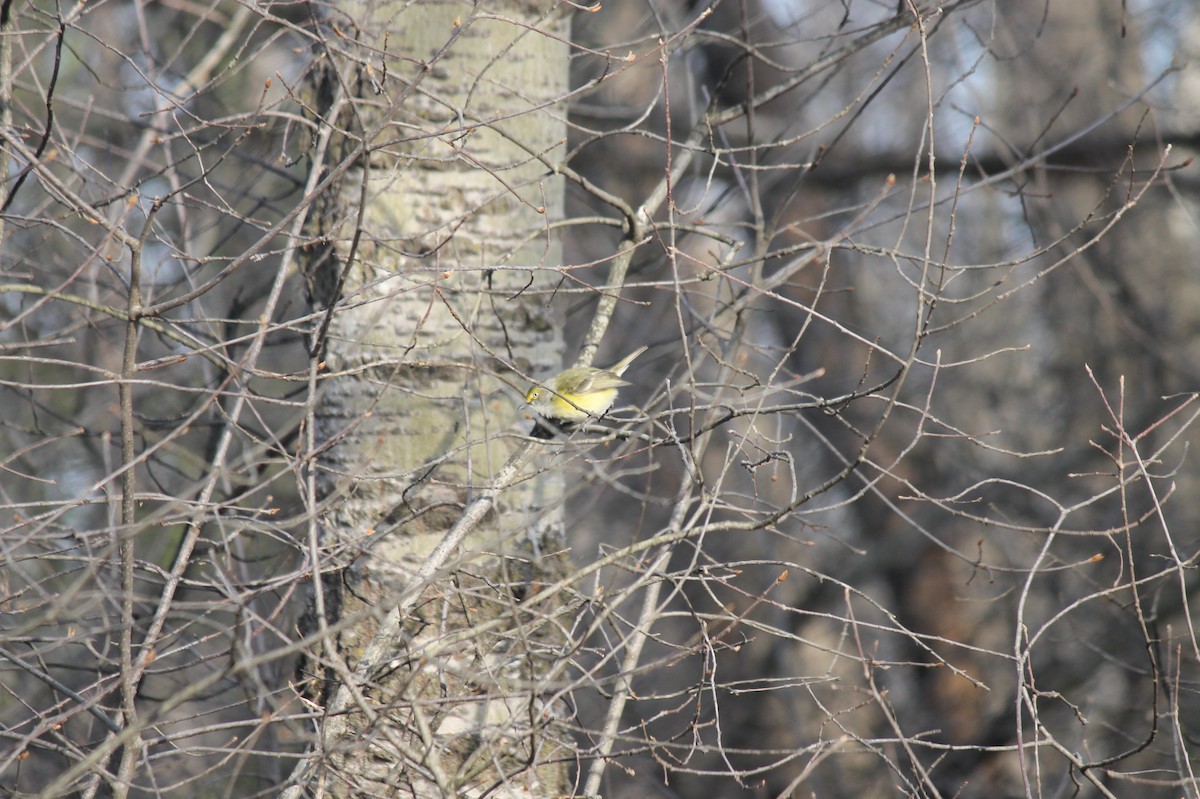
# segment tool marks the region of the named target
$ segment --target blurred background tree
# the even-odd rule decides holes
[[[809,1],[549,3],[144,4],[105,1],[69,6],[7,3],[0,8],[0,136],[6,167],[0,258],[0,608],[0,794],[47,796],[909,796],[1196,796],[1198,473],[1187,452],[1195,439],[1198,308],[1195,145],[1200,9],[1180,0],[1109,3]],[[646,343],[611,416],[556,439],[531,439],[519,396],[566,363],[611,361]]]

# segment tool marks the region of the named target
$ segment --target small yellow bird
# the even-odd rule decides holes
[[[620,387],[630,384],[621,377],[633,360],[648,348],[643,346],[608,368],[580,367],[571,368],[558,373],[543,384],[532,387],[525,397],[526,404],[545,419],[562,423],[573,423],[600,417],[613,405]]]

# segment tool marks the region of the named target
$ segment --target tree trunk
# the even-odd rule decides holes
[[[314,417],[319,542],[315,625],[328,625],[324,650],[308,664],[323,681],[324,699],[339,685],[350,690],[351,717],[324,729],[321,778],[334,796],[549,796],[564,793],[565,767],[541,701],[551,690],[558,649],[550,631],[554,608],[522,605],[532,586],[558,573],[562,548],[561,479],[528,480],[499,494],[492,510],[402,620],[402,644],[390,662],[366,675],[353,673],[385,613],[474,496],[489,485],[514,448],[524,375],[561,363],[561,323],[550,305],[560,248],[549,227],[562,213],[562,182],[553,172],[565,144],[565,114],[554,109],[567,84],[566,18],[533,3],[453,3],[344,3],[325,19],[328,67],[318,114],[336,129],[325,162],[337,179],[321,217],[320,243],[306,272],[315,310],[322,389]]]

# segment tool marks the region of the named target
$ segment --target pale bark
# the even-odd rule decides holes
[[[355,47],[334,57],[324,112],[346,135],[335,140],[330,165],[353,159],[321,219],[330,249],[316,257],[308,274],[317,310],[334,309],[323,344],[325,380],[314,419],[319,465],[320,567],[327,570],[318,603],[329,630],[321,665],[324,699],[342,689],[353,715],[325,720],[320,780],[334,796],[474,796],[548,796],[563,793],[565,769],[542,701],[557,657],[550,607],[521,605],[532,585],[555,573],[561,552],[560,481],[547,476],[498,492],[493,508],[401,621],[403,642],[392,660],[368,675],[353,674],[359,657],[426,559],[475,495],[489,485],[516,446],[523,375],[559,363],[561,325],[549,300],[560,248],[548,225],[562,214],[561,181],[553,172],[565,142],[564,113],[553,104],[567,89],[566,20],[534,4],[493,4],[484,11],[468,3],[342,3],[329,21],[345,37],[327,36],[331,47]]]

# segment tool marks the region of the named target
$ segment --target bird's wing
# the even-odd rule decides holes
[[[623,380],[612,373],[607,371],[597,371],[587,376],[580,384],[576,392],[580,394],[584,394],[595,391],[600,391],[630,385],[628,381]]]

